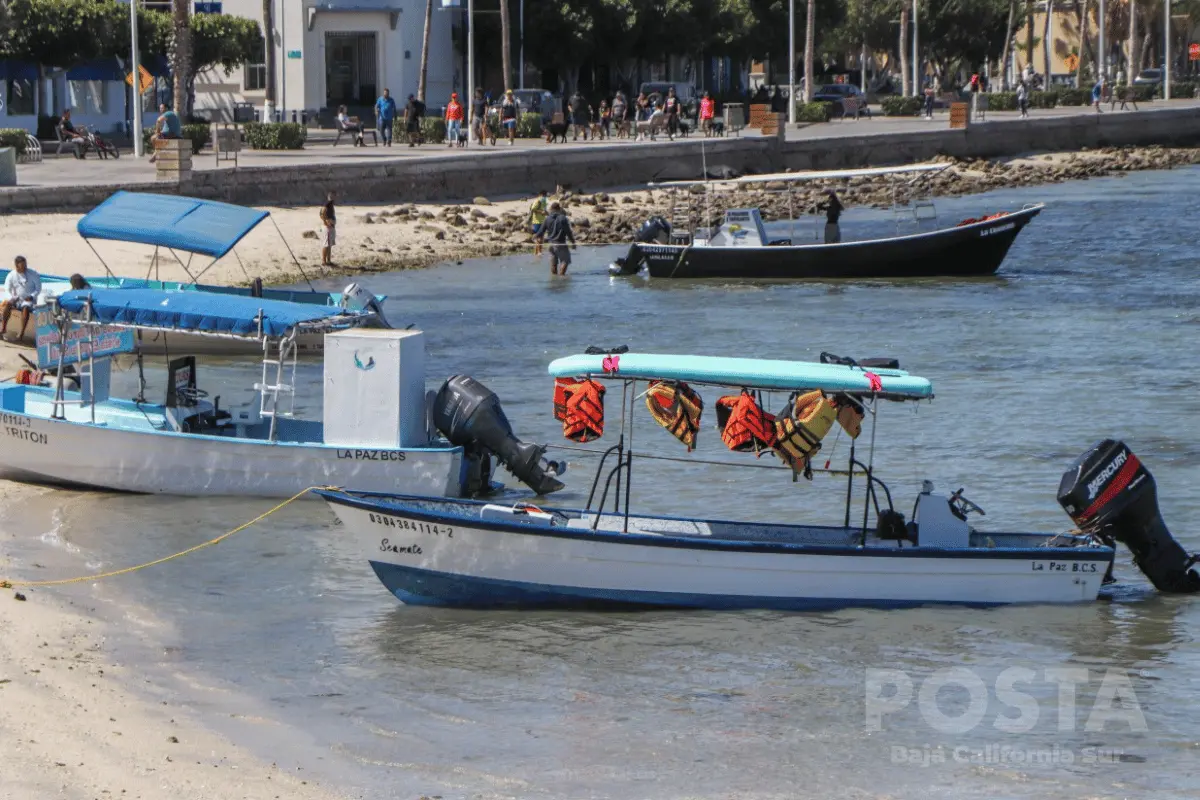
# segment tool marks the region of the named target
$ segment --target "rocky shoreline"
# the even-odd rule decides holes
[[[526,224],[530,199],[493,202],[480,196],[469,203],[451,205],[409,204],[358,213],[339,223],[339,239],[348,240],[349,252],[338,260],[340,272],[375,272],[425,267],[440,262],[532,252],[532,240]],[[993,160],[937,158],[949,168],[918,183],[920,194],[935,197],[963,196],[998,189],[1119,175],[1134,171],[1168,169],[1200,163],[1200,148],[1121,147]],[[669,190],[595,191],[565,188],[553,197],[567,209],[580,245],[628,244],[643,221],[656,214],[668,217],[673,201]],[[716,224],[727,208],[759,207],[766,222],[804,214],[827,188],[836,188],[845,207],[889,208],[894,198],[888,184],[875,178],[857,178],[846,181],[812,181],[787,192],[788,182],[756,184],[755,189],[714,192],[707,206],[708,220],[693,217],[693,225]],[[317,231],[313,228],[302,233],[305,238],[316,239]],[[895,200],[902,202],[909,200],[900,189]],[[699,195],[705,190],[698,186],[686,191]]]

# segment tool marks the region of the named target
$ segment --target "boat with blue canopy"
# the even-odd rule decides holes
[[[243,267],[249,286],[223,286],[198,282],[213,264],[231,254],[237,259],[236,245],[262,223],[271,217],[268,211],[233,204],[181,196],[119,190],[78,221],[77,231],[100,261],[105,271],[104,275],[83,277],[91,289],[137,289],[240,296],[341,308],[373,308],[380,320],[386,319],[383,309],[387,296],[372,295],[354,282],[342,292],[317,291],[276,225],[276,230],[287,253],[309,288],[305,290],[264,288],[260,280],[253,279]],[[154,248],[145,278],[117,277],[93,244],[93,239],[144,244]],[[40,304],[71,290],[69,276],[43,274]],[[209,339],[199,344],[202,352],[238,350],[232,340]],[[319,353],[321,337],[301,337],[297,344],[300,353]],[[175,281],[159,279],[164,262],[182,271],[188,280]],[[146,352],[164,352],[169,349],[167,340],[150,337],[145,341]],[[207,265],[197,266],[192,263],[196,255],[211,258]],[[0,270],[1,281],[9,270]],[[164,252],[170,255],[170,261],[161,256]]]
[[[578,606],[809,609],[957,604],[1072,603],[1094,601],[1110,576],[1117,542],[1125,543],[1156,587],[1169,592],[1200,591],[1195,562],[1171,537],[1158,514],[1152,479],[1124,444],[1105,440],[1068,467],[1059,490],[1059,501],[1079,528],[1051,533],[984,531],[975,525],[985,512],[959,490],[946,494],[923,480],[907,520],[874,465],[878,417],[892,404],[928,402],[934,396],[931,381],[904,371],[894,359],[853,359],[822,352],[819,363],[590,349],[548,365],[554,384],[554,413],[574,451],[586,450],[600,460],[584,508],[553,508],[536,498],[472,501],[356,491],[320,491],[341,523],[359,538],[368,560],[385,587],[405,603],[489,608]],[[800,521],[781,493],[777,521],[728,520],[689,514],[678,516],[636,514],[630,508],[634,461],[657,470],[682,461],[693,480],[703,480],[701,469],[750,467],[775,470],[803,486],[825,483],[846,497],[843,517],[835,522]],[[632,445],[666,438],[645,428],[661,428],[687,447],[687,454],[671,455]],[[608,447],[580,447],[605,436],[605,405],[622,409],[615,442]],[[830,437],[849,439],[845,466],[830,468],[837,438],[822,466],[815,459]],[[756,457],[740,463],[704,452],[707,447]]]
[[[378,325],[375,312],[260,298],[140,289],[71,290],[49,302],[49,320],[39,333],[38,371],[24,370],[16,382],[0,382],[0,430],[7,440],[0,450],[0,477],[30,482],[142,493],[289,497],[313,485],[345,485],[458,497],[491,491],[491,459],[531,453],[513,434],[497,403],[471,418],[470,430],[460,430],[456,418],[438,428],[438,399],[425,391],[425,335],[417,329],[397,330]],[[262,357],[261,377],[252,385],[257,397],[243,407],[225,407],[198,384],[197,356],[180,347],[167,362],[162,400],[150,400],[141,339],[146,331],[237,341],[258,349]],[[296,413],[298,338],[317,335],[325,339],[321,416],[308,419]],[[562,487],[555,477],[561,466],[533,458],[514,464],[513,473],[540,492]],[[127,401],[112,396],[114,356],[134,353],[138,378],[136,397]]]

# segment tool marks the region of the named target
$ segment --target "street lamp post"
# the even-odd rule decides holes
[[[519,89],[525,89],[525,59],[524,36],[524,0],[521,0],[519,7],[520,49],[519,58],[520,62]]]
[[[795,66],[796,62],[795,45],[795,0],[789,0],[789,83],[788,116],[789,124],[795,124],[796,94]]]
[[[1170,13],[1171,5],[1170,0],[1165,0],[1164,23],[1164,54],[1163,91],[1164,100],[1171,100],[1170,89],[1171,49],[1170,18]]]
[[[467,37],[468,59],[467,94],[463,107],[469,110],[474,99],[474,27],[473,22],[474,0],[468,0],[467,9]],[[467,134],[467,144],[470,148],[471,134]],[[469,131],[469,112],[464,115],[467,119]]]
[[[1105,0],[1099,0],[1099,25],[1098,38],[1099,60],[1099,78],[1107,79],[1107,60],[1105,48]]]
[[[142,128],[142,107],[141,77],[138,45],[137,0],[130,0],[131,46],[131,88],[133,97],[132,110],[132,124],[134,155],[138,158],[143,157]]]

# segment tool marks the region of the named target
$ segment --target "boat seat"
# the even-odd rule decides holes
[[[487,521],[540,526],[565,524],[566,519],[565,515],[542,511],[534,506],[486,504],[480,510],[480,521]]]

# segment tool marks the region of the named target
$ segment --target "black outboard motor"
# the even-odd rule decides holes
[[[554,477],[564,471],[563,464],[547,461],[543,457],[546,448],[523,442],[516,438],[495,394],[471,377],[460,375],[448,379],[438,392],[433,407],[433,420],[436,427],[452,444],[469,448],[480,446],[490,452],[517,477],[540,495],[546,495],[564,488],[564,484]]]
[[[629,253],[624,257],[618,257],[610,266],[610,273],[614,275],[635,275],[640,270],[643,260],[643,255],[637,244],[666,244],[670,242],[671,225],[661,216],[656,215],[649,218],[643,223],[635,234],[634,239],[635,244],[631,245]]]
[[[1159,591],[1177,593],[1200,592],[1200,574],[1193,568],[1198,557],[1189,555],[1174,539],[1166,527],[1158,508],[1155,481],[1150,473],[1124,443],[1106,438],[1078,458],[1062,478],[1058,492],[1058,501],[1081,530],[1095,534],[1111,545],[1115,541],[1125,544],[1133,554],[1135,563]]]

